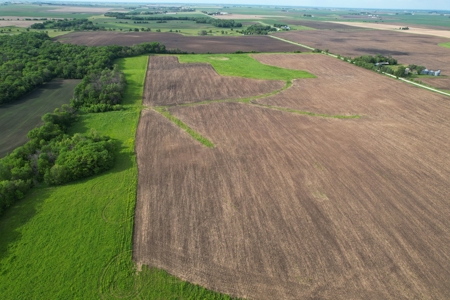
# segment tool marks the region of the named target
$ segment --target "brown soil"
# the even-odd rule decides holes
[[[442,75],[450,75],[450,49],[438,46],[439,43],[448,42],[448,39],[437,37],[421,35],[405,34],[400,32],[376,30],[366,30],[349,31],[339,30],[301,31],[278,33],[276,35],[282,38],[303,44],[314,48],[327,49],[331,52],[343,56],[348,56],[355,57],[368,54],[372,55],[381,54],[386,56],[390,55],[398,60],[402,64],[410,64],[421,65],[433,70],[442,70]],[[448,82],[450,85],[450,77],[447,77]]]
[[[296,25],[306,26],[309,27],[322,30],[356,30],[357,28],[343,24],[329,23],[330,22],[313,21],[293,20],[287,20],[283,22],[285,22],[289,24]]]
[[[376,23],[362,23],[340,22],[333,22],[333,23],[346,25],[365,28],[383,30],[393,30],[397,31],[401,33],[416,34],[435,36],[447,38],[450,38],[450,33],[449,28],[444,29],[446,30],[428,28],[414,27],[409,26],[409,30],[399,30],[400,27],[407,26],[404,24],[400,25],[396,24],[392,24],[382,23],[384,24]]]
[[[219,103],[186,107],[172,107],[171,112],[216,145],[214,149],[206,148],[164,117],[152,110],[143,111],[138,129],[136,149],[138,158],[139,180],[134,241],[134,258],[137,262],[162,268],[183,279],[221,292],[252,299],[445,299],[450,293],[450,167],[448,150],[450,134],[448,98],[396,81],[323,55],[256,55],[263,63],[306,69],[317,75],[317,79],[297,80],[291,89],[297,91],[297,100],[287,91],[266,101],[293,108],[332,113],[359,113],[364,115],[362,119],[343,120],[305,116],[239,103]],[[161,74],[153,73],[148,75],[159,78]]]
[[[237,14],[229,14],[225,15],[222,15],[214,16],[214,18],[221,19],[243,19],[247,20],[254,19],[276,18],[286,18],[286,16],[276,15],[255,15]]]
[[[140,43],[156,41],[162,43],[169,49],[180,49],[187,52],[204,53],[230,53],[238,51],[243,51],[248,52],[252,51],[263,52],[292,52],[298,50],[305,52],[310,50],[298,46],[287,43],[265,36],[249,36],[227,37],[200,36],[196,37],[188,37],[173,33],[134,32],[132,33],[106,32],[75,32],[56,38],[56,40],[67,43],[92,46],[109,45],[125,45],[129,46]]]
[[[11,20],[9,21],[5,19],[6,20],[0,20],[0,27],[2,27],[13,26],[26,28],[36,23],[41,23],[44,21],[34,21],[16,20],[17,19]]]
[[[177,57],[171,56],[156,56],[150,57],[147,72],[147,80],[145,90],[144,105],[156,106],[165,105],[170,105],[203,101],[208,100],[216,100],[234,98],[243,98],[262,94],[266,94],[282,88],[285,84],[283,81],[276,81],[260,80],[232,77],[225,77],[218,75],[211,65],[198,63],[180,64]],[[159,74],[159,76],[152,76],[155,74]]]
[[[120,8],[106,7],[92,7],[72,6],[62,6],[64,7],[60,7],[49,9],[48,12],[59,12],[80,13],[99,13],[97,14],[105,13],[109,11],[113,11],[126,12],[130,10],[124,10]]]
[[[445,77],[437,76],[438,77],[428,78],[423,78],[417,79],[424,83],[437,88],[439,89],[450,90],[450,79],[449,77]]]

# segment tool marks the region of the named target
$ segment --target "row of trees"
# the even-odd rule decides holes
[[[266,35],[270,32],[275,31],[277,31],[277,29],[271,26],[267,26],[259,24],[255,24],[250,26],[246,29],[241,31],[244,35]]]
[[[27,191],[34,185],[40,182],[44,182],[50,185],[58,185],[96,174],[113,167],[116,146],[114,141],[105,136],[99,136],[95,131],[85,136],[80,134],[68,135],[67,130],[76,119],[75,110],[64,104],[61,110],[56,109],[54,113],[50,113],[43,116],[44,125],[34,129],[28,133],[29,142],[15,150],[6,157],[0,160],[0,213],[24,196]]]
[[[41,23],[36,23],[31,25],[30,28],[35,29],[49,29],[70,30],[100,30],[101,28],[93,24],[93,22],[86,19],[75,19],[71,20],[63,19],[65,20],[60,19],[56,20],[48,20]]]
[[[46,33],[38,32],[27,32],[15,35],[0,36],[0,105],[18,99],[42,84],[54,78],[75,79],[80,79],[89,74],[113,67],[113,62],[116,58],[133,56],[148,53],[182,53],[178,50],[168,51],[165,46],[157,42],[140,44],[132,46],[108,46],[88,47],[51,41]]]
[[[197,23],[210,24],[216,27],[223,28],[238,28],[242,27],[242,23],[236,22],[233,20],[224,20],[206,17],[177,17],[164,15],[155,17],[130,15],[129,13],[110,12],[106,12],[104,16],[110,17],[114,17],[117,19],[122,19],[138,21],[152,21],[163,22],[179,20],[189,21],[193,21]]]

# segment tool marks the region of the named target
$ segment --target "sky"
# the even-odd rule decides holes
[[[283,5],[298,6],[325,7],[366,8],[407,9],[444,10],[450,10],[450,0],[374,0],[370,1],[366,0],[288,0],[245,0],[241,1],[233,0],[199,0],[189,1],[183,0],[169,1],[159,0],[152,3],[200,3],[221,4],[228,4],[275,5],[279,6]],[[96,0],[88,2],[131,2],[135,3],[139,2],[146,3],[151,3],[153,2],[138,0],[126,1]]]

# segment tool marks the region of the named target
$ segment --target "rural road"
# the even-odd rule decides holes
[[[419,84],[415,82],[403,78],[397,78],[402,81],[425,89],[450,97],[450,93],[447,93],[434,88],[429,87],[422,84]],[[303,47],[312,50],[316,49],[303,44],[302,44],[294,42],[284,39],[271,35],[269,35],[270,37],[289,43]],[[331,56],[335,58],[338,58],[338,56],[330,53],[321,52],[324,54]],[[387,73],[381,72],[383,74],[396,79],[397,77],[393,75]]]

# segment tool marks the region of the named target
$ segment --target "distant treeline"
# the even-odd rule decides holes
[[[48,20],[41,23],[35,23],[30,26],[31,29],[48,29],[71,30],[100,30],[104,28],[102,28],[93,24],[93,22],[86,19],[77,19],[69,20],[65,19],[63,20],[59,19],[57,20]]]
[[[114,17],[117,19],[124,19],[138,21],[171,21],[178,20],[193,21],[197,23],[211,24],[216,27],[227,28],[237,28],[242,27],[242,23],[235,22],[234,20],[224,20],[205,17],[178,17],[163,15],[164,16],[150,17],[146,16],[130,15],[129,13],[111,12],[107,12],[104,16],[110,17]]]
[[[266,26],[259,24],[255,24],[250,26],[245,30],[242,30],[241,33],[243,33],[245,35],[266,35],[270,32],[277,31],[277,29],[271,26]]]
[[[10,35],[0,36],[0,105],[16,100],[42,84],[55,78],[80,79],[89,74],[113,67],[113,61],[118,58],[134,56],[147,53],[170,53],[179,52],[178,50],[172,51],[166,50],[165,46],[157,42],[140,44],[132,46],[110,46],[88,47],[51,41],[46,33],[28,32],[17,35]]]

